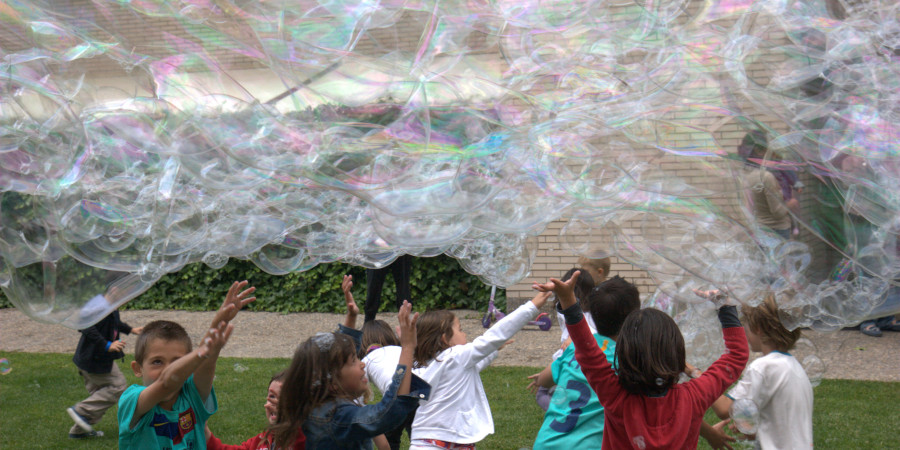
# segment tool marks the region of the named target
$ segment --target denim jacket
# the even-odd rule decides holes
[[[351,400],[341,399],[332,401],[314,409],[302,427],[306,438],[306,448],[310,450],[321,449],[358,449],[373,450],[372,438],[400,426],[404,421],[409,413],[417,408],[419,400],[428,400],[430,396],[431,386],[415,375],[411,375],[410,394],[397,396],[397,390],[408,368],[404,365],[398,365],[389,389],[384,394],[380,402],[372,405],[359,406]]]

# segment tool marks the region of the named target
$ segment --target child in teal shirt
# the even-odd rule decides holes
[[[530,387],[556,387],[534,445],[535,449],[550,449],[599,448],[602,441],[604,426],[604,410],[575,358],[575,347],[570,340],[563,353],[542,372],[532,377],[534,381]],[[590,312],[597,329],[594,337],[610,363],[614,365],[615,339],[626,316],[640,307],[639,293],[634,285],[617,276],[599,284],[589,295]]]

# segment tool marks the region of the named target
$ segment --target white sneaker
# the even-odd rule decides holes
[[[94,431],[91,425],[87,421],[87,420],[75,411],[73,407],[69,407],[66,411],[75,423],[77,425],[88,433],[92,433]]]

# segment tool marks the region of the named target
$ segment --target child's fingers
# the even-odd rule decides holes
[[[255,287],[251,287],[247,289],[238,294],[238,298],[242,298],[254,292],[256,289]]]
[[[417,321],[419,317],[419,313],[417,312],[413,314],[410,320],[409,328],[415,328],[416,326]]]

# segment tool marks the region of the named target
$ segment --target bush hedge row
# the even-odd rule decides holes
[[[202,263],[190,264],[178,272],[166,275],[147,291],[125,305],[122,309],[172,309],[198,311],[215,310],[221,303],[225,293],[233,281],[246,279],[257,288],[257,300],[248,306],[250,310],[274,312],[344,312],[344,303],[340,287],[343,274],[351,274],[354,280],[353,293],[362,310],[365,298],[365,268],[342,263],[321,264],[307,271],[280,276],[265,273],[249,261],[233,259],[221,269],[213,269]],[[412,267],[411,286],[414,309],[421,311],[432,309],[486,309],[490,295],[490,288],[474,276],[465,272],[455,260],[445,255],[430,258],[414,258]],[[381,310],[394,310],[395,286],[390,275],[385,282],[382,297]],[[495,304],[501,309],[505,307],[505,290],[498,289]],[[0,294],[0,308],[13,306],[6,297]]]

